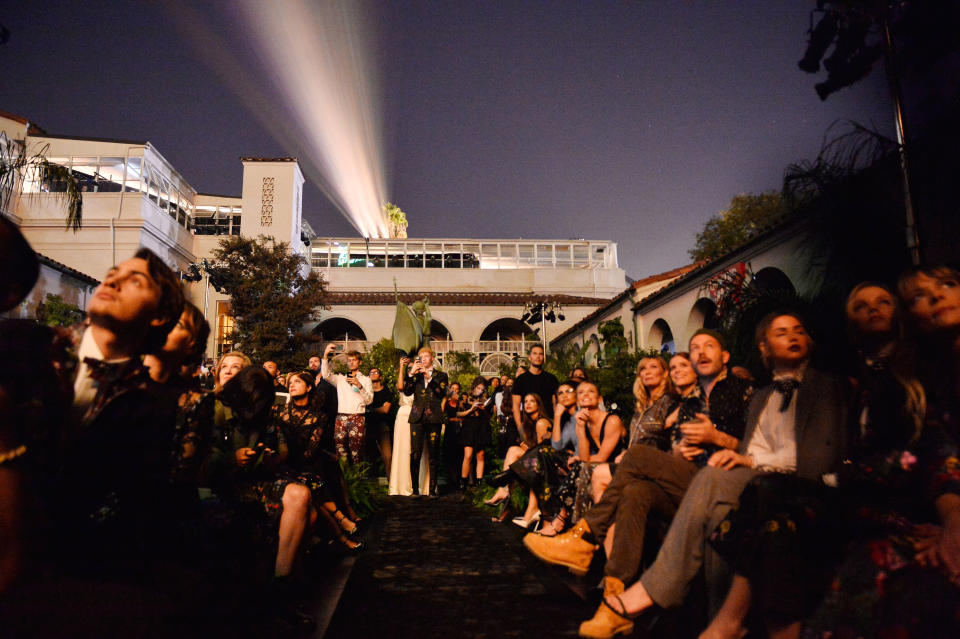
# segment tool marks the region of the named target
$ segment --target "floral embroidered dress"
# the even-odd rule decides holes
[[[960,583],[937,568],[920,566],[915,560],[914,541],[934,530],[930,525],[938,521],[932,506],[935,500],[945,494],[960,495],[960,404],[955,396],[947,400],[931,400],[921,436],[903,449],[893,450],[870,465],[862,463],[853,471],[870,479],[879,489],[892,494],[888,509],[861,507],[856,512],[865,529],[873,534],[863,535],[851,545],[832,582],[822,605],[808,621],[805,633],[807,637],[884,636],[908,638],[960,636]]]

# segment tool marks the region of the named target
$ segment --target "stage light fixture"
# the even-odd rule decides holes
[[[839,21],[839,14],[835,11],[827,11],[817,24],[810,32],[810,37],[807,48],[802,59],[797,63],[800,69],[809,73],[816,73],[820,67],[820,61],[836,35]]]

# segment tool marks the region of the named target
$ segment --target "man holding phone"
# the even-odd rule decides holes
[[[334,445],[339,456],[347,459],[352,465],[362,461],[365,436],[365,420],[366,406],[374,400],[371,380],[359,371],[362,355],[357,351],[349,351],[346,355],[348,373],[345,375],[332,372],[330,362],[338,346],[329,343],[325,349],[321,365],[321,376],[336,388],[338,411],[334,427]]]
[[[419,351],[412,367],[407,371],[410,360],[406,357],[401,358],[398,385],[398,390],[407,395],[414,395],[414,400],[409,419],[411,434],[411,459],[410,466],[414,495],[419,489],[419,468],[425,440],[427,445],[430,468],[430,496],[437,496],[437,479],[439,467],[440,444],[440,433],[443,420],[442,401],[448,389],[448,378],[445,372],[434,370],[434,353],[429,347],[423,347]]]

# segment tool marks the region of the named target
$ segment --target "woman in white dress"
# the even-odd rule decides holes
[[[394,427],[393,452],[389,484],[389,495],[396,495],[409,496],[413,494],[410,467],[410,451],[411,441],[410,426],[408,421],[413,401],[413,395],[405,395],[401,393]],[[420,464],[420,494],[427,494],[429,490],[429,458],[426,444]]]

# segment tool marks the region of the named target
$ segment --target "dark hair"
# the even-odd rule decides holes
[[[804,318],[799,312],[793,310],[783,309],[770,312],[763,316],[757,325],[755,333],[755,344],[758,350],[760,349],[760,344],[765,343],[767,332],[775,319],[785,316],[796,318],[806,329],[807,324]],[[763,365],[769,369],[771,365],[767,357],[762,357]],[[811,349],[809,350],[812,352],[814,341],[808,334]]]
[[[726,351],[728,350],[726,337],[718,330],[707,328],[701,328],[693,333],[688,341],[688,346],[692,339],[700,335],[708,335],[717,341],[720,345],[722,350]]]
[[[300,378],[307,386],[309,391],[315,387],[315,377],[313,373],[309,371],[300,371],[298,372],[290,373],[287,378],[287,383],[289,388],[289,382],[294,378]]]
[[[218,395],[222,402],[230,407],[235,415],[244,423],[250,425],[256,425],[268,418],[275,399],[273,380],[267,372],[260,367],[246,366],[241,370],[225,384]]]
[[[580,371],[583,377],[583,381],[590,381],[589,377],[587,373],[586,369],[580,366],[576,366],[570,370],[568,377],[572,379],[574,371]]]
[[[528,356],[531,353],[534,348],[540,348],[541,350],[545,350],[542,344],[536,343],[538,344],[533,344],[529,347],[528,347],[527,352]]]
[[[489,383],[487,379],[481,376],[476,376],[472,381],[470,387],[472,392],[477,386],[482,384],[486,388]]]
[[[190,302],[185,302],[183,313],[186,317],[186,321],[187,327],[193,336],[193,344],[183,364],[196,364],[200,363],[206,350],[208,340],[210,333],[210,327],[203,314],[198,307]]]
[[[540,396],[536,393],[528,393],[521,398],[521,434],[528,447],[532,447],[537,444],[536,437],[536,423],[523,408],[523,404],[528,396],[534,397],[537,406],[538,416],[538,420],[541,418],[546,418],[544,406]]]
[[[180,282],[174,272],[152,251],[146,248],[141,248],[132,256],[137,259],[143,259],[147,264],[147,272],[150,277],[157,285],[160,290],[160,295],[154,317],[165,320],[162,325],[150,328],[144,346],[144,352],[150,352],[164,345],[168,335],[179,319],[183,311],[185,299]]]

